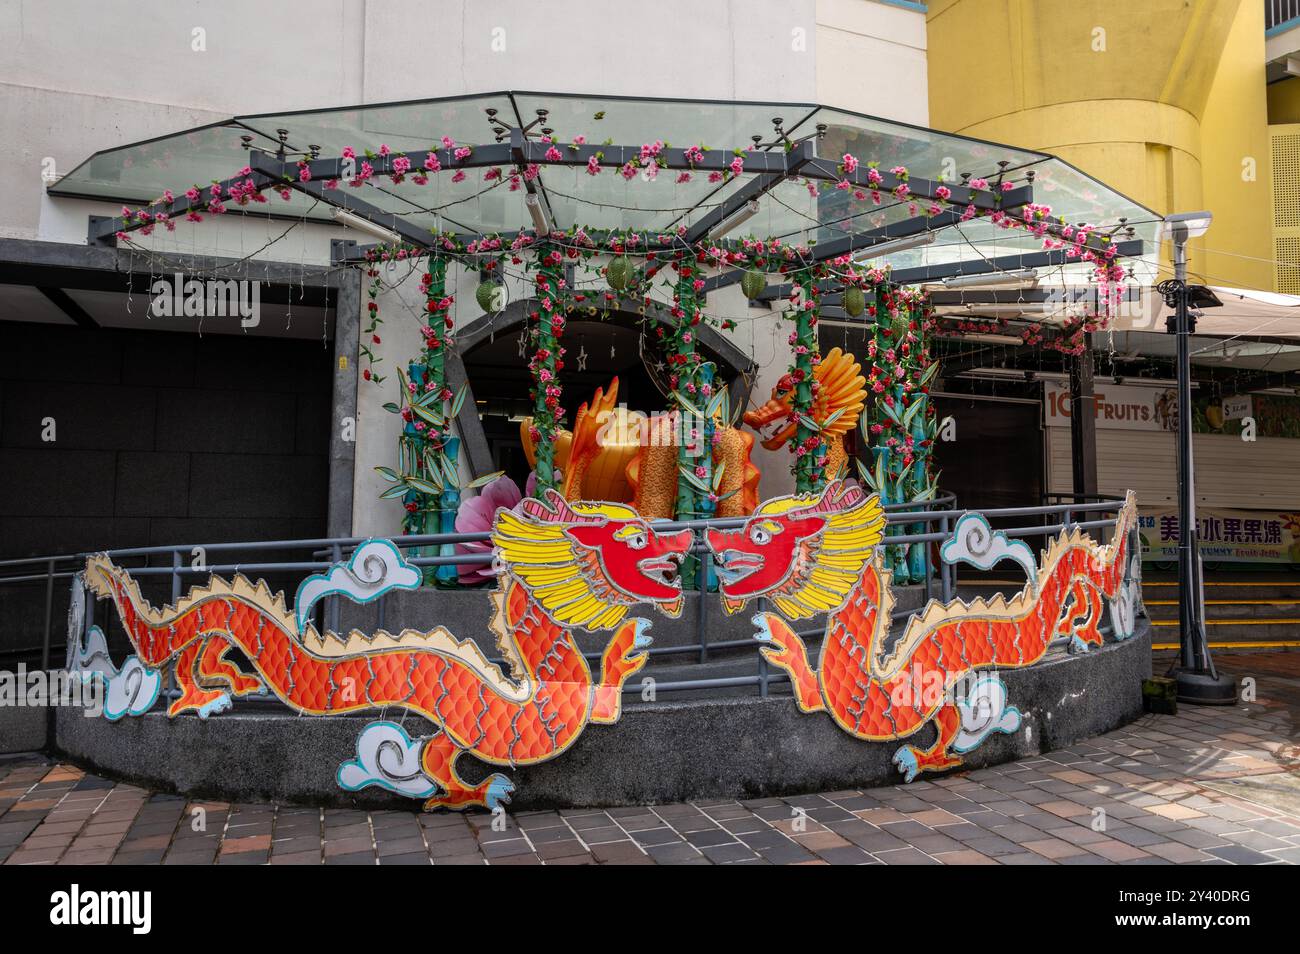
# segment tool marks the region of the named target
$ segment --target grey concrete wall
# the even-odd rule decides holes
[[[331,351],[319,341],[103,330],[0,321],[0,559],[73,552],[100,548],[320,536],[325,532]],[[0,587],[0,652],[37,645],[44,625],[44,584]],[[57,632],[66,609],[66,582],[55,585],[54,627]],[[43,419],[54,418],[55,441],[42,441]]]
[[[511,810],[551,806],[602,806],[713,797],[744,797],[899,783],[891,759],[900,743],[864,743],[839,730],[825,714],[801,715],[789,695],[630,704],[618,725],[589,727],[571,750],[553,761],[509,772],[517,787]],[[415,807],[413,802],[370,790],[349,796],[334,785],[338,764],[355,756],[355,740],[368,718],[306,718],[257,710],[239,702],[233,711],[207,720],[189,717],[169,721],[160,711],[114,724],[64,709],[57,714],[57,749],[78,762],[140,783],[200,795],[233,799],[275,798],[316,803]],[[978,767],[1058,749],[1129,722],[1142,713],[1141,682],[1151,673],[1150,627],[1141,619],[1137,636],[1078,657],[1056,654],[1028,669],[1003,671],[1011,702],[1022,710],[1023,726],[1015,735],[994,735],[967,757],[967,767]],[[460,770],[473,781],[487,770],[466,757]],[[422,732],[422,721],[412,717],[405,722],[413,737]],[[933,729],[924,729],[909,741],[928,745]]]
[[[45,748],[49,740],[47,729],[49,718],[49,709],[45,706],[2,706],[0,710],[0,755],[21,752],[39,751]]]

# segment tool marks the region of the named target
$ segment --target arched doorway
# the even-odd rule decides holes
[[[471,390],[457,422],[474,473],[502,470],[522,487],[529,470],[520,439],[519,422],[532,413],[531,380],[521,339],[532,302],[514,302],[498,315],[483,315],[457,334],[459,367],[449,367],[449,377],[462,377]],[[666,374],[655,336],[647,330],[668,316],[662,309],[652,308],[645,315],[629,310],[613,310],[594,316],[571,316],[564,333],[565,367],[563,371],[565,426],[571,426],[576,409],[615,377],[619,378],[619,402],[644,413],[661,412],[668,406]],[[699,336],[701,352],[718,367],[718,378],[730,387],[733,408],[744,408],[755,367],[753,360],[715,330],[707,327]]]

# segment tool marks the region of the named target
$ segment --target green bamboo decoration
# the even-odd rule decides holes
[[[534,403],[533,420],[530,433],[535,449],[536,492],[539,497],[546,489],[559,489],[561,482],[554,465],[554,445],[563,415],[560,403],[562,392],[559,375],[563,367],[563,350],[561,341],[566,321],[563,256],[560,249],[542,243],[537,249],[533,263],[537,308],[531,312],[529,333],[532,347],[529,368],[533,378],[532,398]]]
[[[409,535],[453,532],[461,493],[457,463],[459,441],[450,431],[464,393],[454,398],[446,380],[446,356],[451,344],[453,298],[446,291],[447,260],[440,255],[431,255],[420,285],[425,295],[425,322],[421,330],[425,342],[418,357],[410,362],[404,375],[399,368],[400,402],[385,404],[385,409],[401,416],[404,422],[399,441],[399,469],[376,468],[392,485],[380,498],[400,497],[404,505],[403,532]],[[440,584],[454,584],[457,574],[455,565],[436,567],[429,575]],[[440,555],[450,555],[455,549],[451,544],[439,548]]]
[[[821,425],[813,416],[816,394],[815,368],[820,356],[817,337],[817,325],[820,308],[818,282],[824,271],[820,266],[805,266],[790,272],[790,278],[799,291],[798,300],[786,314],[794,319],[795,329],[790,338],[795,360],[789,371],[793,381],[792,411],[797,415],[797,424],[791,447],[794,454],[793,472],[797,493],[812,493],[820,490],[825,483],[826,444],[820,432]]]
[[[668,359],[672,368],[669,379],[676,408],[680,414],[676,515],[680,520],[709,516],[716,507],[711,497],[713,478],[711,429],[706,410],[710,403],[715,369],[713,363],[704,361],[698,349],[698,338],[704,315],[696,285],[696,266],[693,258],[680,257],[673,263],[678,275],[674,285],[673,325],[668,336]]]
[[[888,505],[934,497],[935,481],[929,474],[934,431],[933,412],[927,392],[937,366],[929,359],[928,316],[921,298],[911,290],[893,289],[883,284],[877,286],[875,306],[875,333],[867,348],[872,365],[868,379],[869,402],[859,425],[865,446],[869,447],[870,465],[858,464],[862,478]],[[895,583],[922,582],[926,576],[925,553],[922,543],[887,547],[886,564],[892,568]],[[924,533],[923,523],[903,525],[903,533]]]

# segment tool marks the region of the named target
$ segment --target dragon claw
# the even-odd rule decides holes
[[[1071,654],[1084,654],[1089,652],[1090,648],[1087,642],[1077,635],[1071,637],[1069,646]]]
[[[910,746],[904,746],[896,751],[892,759],[897,769],[904,777],[904,782],[912,782],[916,777],[920,769],[915,749]]]
[[[195,711],[199,718],[206,719],[211,715],[230,710],[233,704],[230,693],[223,691],[220,695],[199,707]]]
[[[764,613],[757,613],[751,619],[752,623],[759,628],[752,638],[762,642],[773,642],[773,636],[771,630],[770,623]]]
[[[494,811],[497,807],[511,802],[510,794],[515,790],[515,785],[508,777],[500,773],[495,773],[488,778],[484,798],[485,807],[490,811]]]

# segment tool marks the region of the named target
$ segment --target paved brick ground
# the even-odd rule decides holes
[[[1223,669],[1256,679],[1257,703],[1230,709],[1184,707],[1177,717],[1147,716],[1132,725],[1064,751],[999,767],[897,787],[745,801],[712,801],[641,808],[519,813],[503,831],[493,831],[490,816],[357,811],[263,804],[192,802],[105,780],[37,755],[0,761],[0,862],[7,864],[446,864],[731,863],[1042,864],[1297,863],[1300,854],[1300,654],[1261,653],[1222,658]]]

